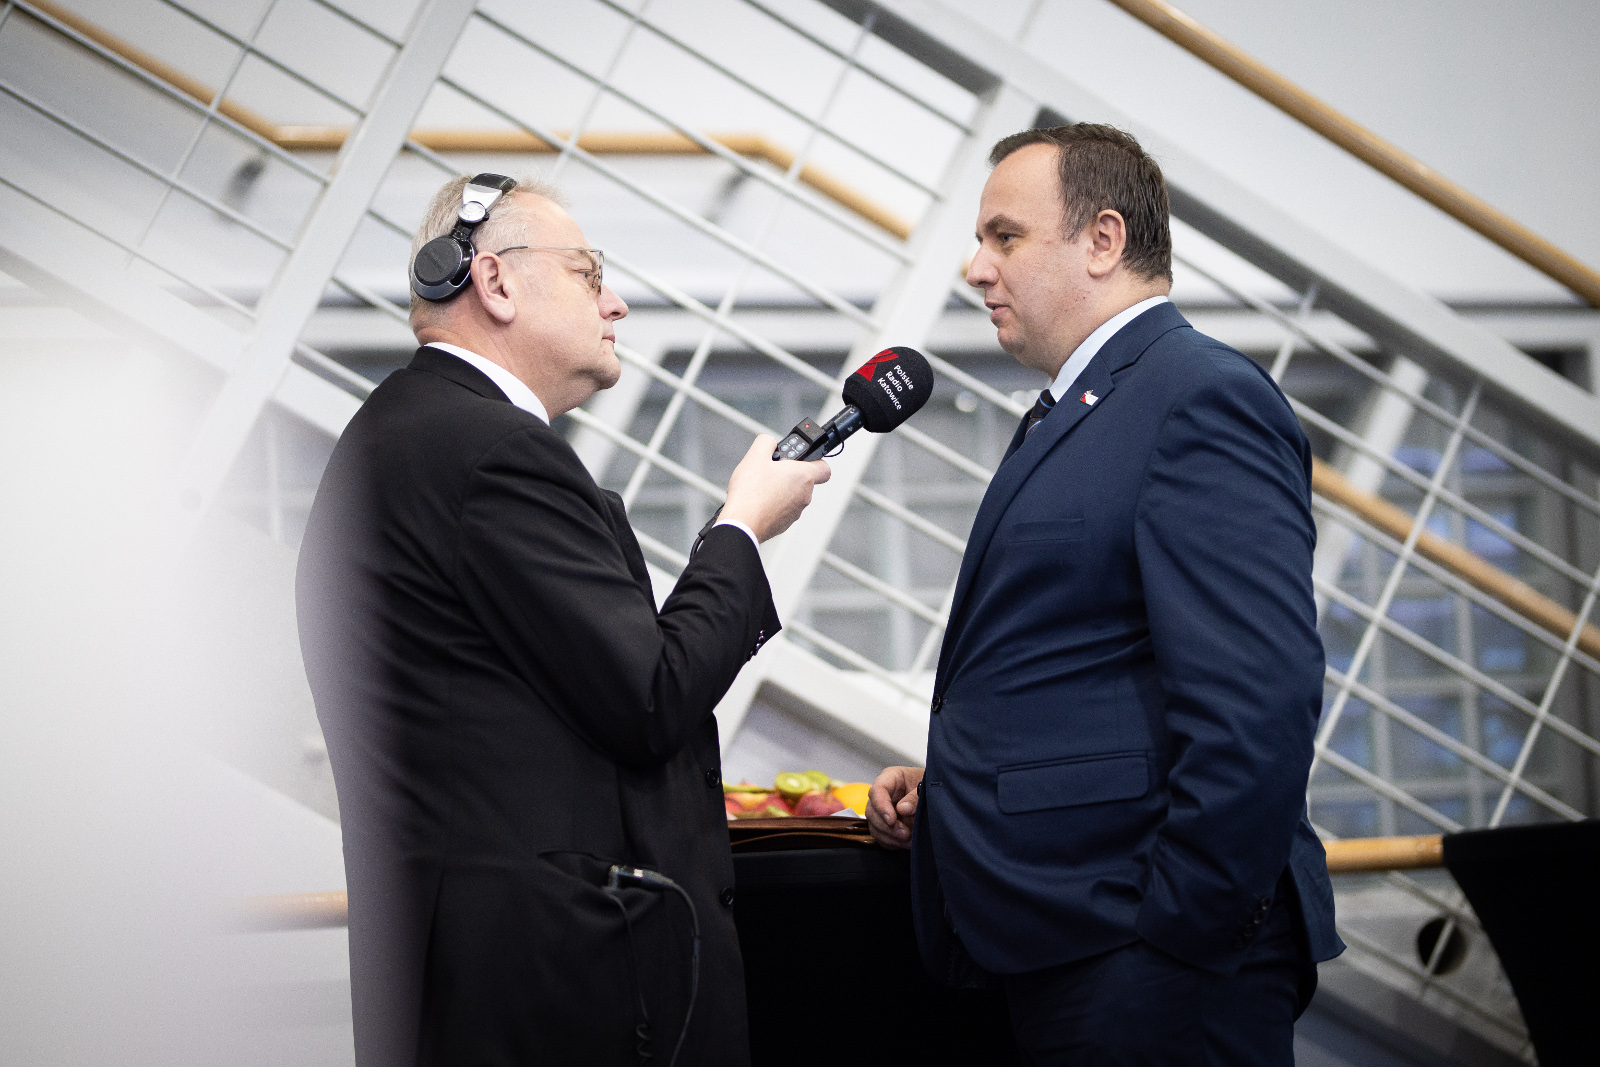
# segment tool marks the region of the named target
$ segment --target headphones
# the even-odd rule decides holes
[[[516,187],[515,179],[492,173],[479,173],[462,190],[462,205],[458,212],[456,224],[449,235],[430,240],[419,251],[411,268],[410,283],[412,290],[420,297],[435,302],[449,300],[464,290],[470,284],[470,267],[476,252],[471,240],[472,231],[487,219],[490,207],[505,193]]]

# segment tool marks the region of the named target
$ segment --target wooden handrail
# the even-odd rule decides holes
[[[1115,4],[1258,95],[1584,298],[1589,304],[1600,307],[1600,274],[1399,149],[1312,96],[1163,0],[1111,0]],[[49,0],[31,0],[34,6],[137,67],[208,106],[214,101],[214,90]],[[412,139],[431,150],[472,153],[548,153],[559,148],[524,130],[413,130]],[[224,98],[218,105],[218,111],[285,150],[339,150],[349,133],[348,127],[276,124],[248,108]],[[662,155],[701,155],[707,151],[693,140],[675,132],[599,132],[582,135],[577,146],[593,154]],[[902,240],[909,236],[913,224],[809,163],[798,174],[798,181]],[[793,165],[793,153],[757,133],[724,133],[708,137],[739,155],[763,159],[782,171]]]
[[[217,96],[211,88],[49,0],[30,0],[37,8],[135,66],[208,107]],[[541,154],[556,152],[561,148],[523,130],[415,129],[410,138],[426,148],[441,152]],[[350,134],[349,126],[277,124],[246,107],[223,98],[217,111],[286,151],[339,151]],[[692,139],[676,132],[601,132],[584,133],[578,140],[578,148],[595,155],[707,155],[709,151]],[[894,212],[864,196],[821,168],[805,163],[797,173],[797,180],[848,210],[902,240],[910,236],[912,224]],[[706,137],[739,155],[764,160],[782,172],[794,165],[795,154],[758,133],[721,133]]]
[[[411,131],[411,139],[424,147],[440,152],[542,154],[557,152],[561,147],[523,130],[417,129]],[[579,136],[576,146],[594,155],[708,155],[708,150],[691,138],[673,131],[594,131]],[[860,217],[903,240],[910,236],[912,223],[860,193],[816,165],[803,164],[796,179]],[[787,171],[795,161],[794,153],[756,132],[710,133],[703,136],[739,155],[765,160],[777,170]],[[288,150],[338,150],[349,131],[343,126],[278,126],[270,140]],[[566,131],[557,131],[556,136],[566,138]]]
[[[1372,873],[1401,870],[1443,867],[1442,835],[1358,838],[1324,842],[1330,874],[1357,873]]]
[[[1600,273],[1546,240],[1397,147],[1316,98],[1164,0],[1110,0],[1120,8],[1279,109],[1504,249],[1576,293],[1592,306],[1600,307]]]
[[[1415,551],[1564,641],[1570,637],[1578,622],[1576,614],[1459,545],[1424,529],[1417,537]],[[1335,467],[1314,458],[1312,476],[1312,489],[1328,500],[1351,511],[1395,540],[1403,542],[1411,535],[1415,519],[1403,509],[1350,483]],[[1600,627],[1587,622],[1578,636],[1577,647],[1592,656],[1600,657]]]
[[[343,927],[348,923],[348,900],[344,890],[247,898],[235,911],[233,929],[250,932],[298,930]],[[1443,863],[1442,836],[1432,836],[1349,839],[1325,842],[1328,870],[1332,874],[1367,873],[1442,867]]]
[[[135,66],[204,105],[210,106],[215,98],[215,92],[204,84],[50,0],[28,0],[34,7]],[[277,127],[267,119],[250,109],[225,99],[218,106],[219,112],[270,141]]]
[[[1592,306],[1600,307],[1600,273],[1593,269],[1273,71],[1164,0],[1111,0],[1113,3],[1251,91],[1548,276],[1572,290]],[[207,106],[214,102],[214,90],[49,0],[30,0],[35,7],[136,66]],[[349,132],[347,127],[274,124],[249,108],[225,99],[218,104],[218,111],[285,150],[339,150]],[[522,130],[415,130],[412,139],[435,151],[544,153],[557,148]],[[901,239],[908,238],[912,224],[809,163],[801,169],[797,180]],[[706,150],[686,136],[670,133],[592,133],[579,138],[579,147],[595,154],[705,154]],[[793,153],[758,134],[734,133],[709,138],[739,154],[764,159],[783,171],[794,163]]]
[[[249,897],[241,902],[234,914],[232,927],[244,931],[298,930],[342,927],[348,925],[348,897],[345,891],[316,892]]]

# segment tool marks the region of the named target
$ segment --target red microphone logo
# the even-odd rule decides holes
[[[878,365],[895,361],[900,357],[891,349],[882,351],[864,364],[854,373],[860,375],[870,382],[874,375],[873,368]]]

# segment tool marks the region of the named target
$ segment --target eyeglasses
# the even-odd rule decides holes
[[[511,246],[494,253],[498,256],[516,250],[553,251],[571,251],[585,253],[591,257],[591,264],[589,268],[575,271],[584,277],[592,293],[598,298],[602,290],[603,280],[603,251],[599,249],[551,246]]]

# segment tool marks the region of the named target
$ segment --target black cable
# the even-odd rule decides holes
[[[724,507],[720,504],[698,533],[689,553],[690,558],[696,555],[707,534],[716,526]]]
[[[607,896],[618,906],[625,924],[627,952],[631,980],[637,1007],[636,1024],[634,1030],[636,1044],[635,1049],[640,1065],[647,1065],[654,1057],[648,1010],[640,985],[631,919],[624,904],[614,892],[608,892]]]
[[[685,1040],[697,998],[701,940],[697,910],[690,895],[673,880],[660,873],[642,868],[613,865],[610,869],[607,890],[613,892],[626,884],[657,890],[671,890],[681,897],[688,908],[691,920],[692,948],[690,963],[690,992],[684,1019],[668,1067],[674,1067]],[[629,931],[631,957],[631,923]]]
[[[668,1067],[674,1067],[687,1033],[697,995],[700,960],[700,935],[697,912],[693,902],[688,893],[675,883],[669,882],[670,888],[676,891],[682,898],[689,910],[691,919],[692,939],[692,950],[690,964],[690,988],[688,1004],[678,1040],[671,1057],[668,1062]]]

